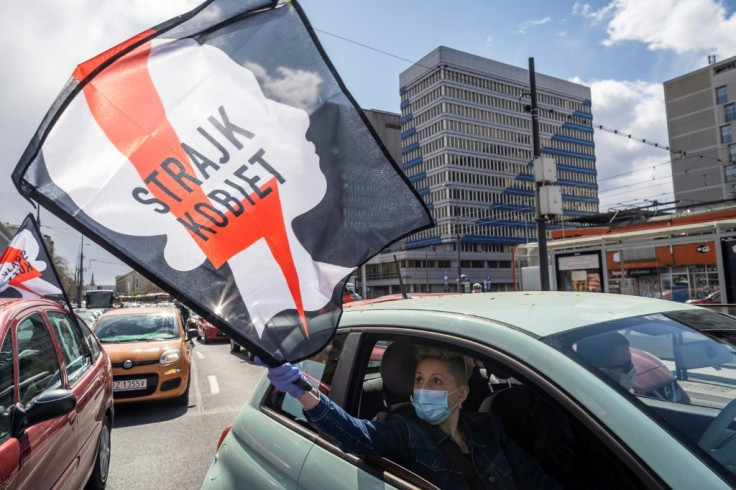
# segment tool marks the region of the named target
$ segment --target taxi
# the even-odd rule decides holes
[[[191,381],[190,376],[192,337],[196,336],[196,329],[186,330],[178,310],[173,307],[143,307],[112,310],[105,313],[98,319],[95,330],[97,336],[111,360],[113,371],[113,395],[116,404],[133,402],[169,400],[178,405],[188,405]]]

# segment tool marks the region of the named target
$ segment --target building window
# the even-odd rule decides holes
[[[732,162],[736,162],[736,144],[733,144],[729,146],[729,161]]]
[[[732,103],[725,106],[724,105],[725,116],[725,120],[726,122],[730,122],[734,120],[736,120],[736,103]]]
[[[732,130],[731,125],[728,125],[720,127],[720,137],[721,143],[730,143],[732,140]]]
[[[726,103],[728,100],[728,96],[727,87],[725,86],[721,86],[716,88],[716,93],[717,103],[720,104]]]
[[[734,165],[730,165],[726,167],[725,168],[725,179],[727,183],[731,183],[736,182],[736,166]]]

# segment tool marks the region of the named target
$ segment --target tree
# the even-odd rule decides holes
[[[66,259],[58,255],[54,255],[52,260],[58,275],[61,282],[61,285],[68,296],[70,301],[78,303],[76,296],[77,290],[77,282],[75,276],[70,273],[68,263]]]

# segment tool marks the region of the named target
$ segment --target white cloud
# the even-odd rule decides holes
[[[587,3],[576,2],[573,6],[572,11],[573,15],[579,15],[586,18],[591,19],[594,24],[601,22],[608,16],[615,6],[616,1],[597,10],[593,10],[592,6]]]
[[[526,20],[521,23],[517,32],[520,34],[526,34],[530,28],[548,23],[552,18],[548,16],[542,19],[534,20]]]
[[[638,41],[644,43],[651,50],[672,50],[678,54],[707,52],[717,54],[721,57],[729,57],[736,54],[736,13],[729,16],[723,4],[717,0],[615,0],[597,11],[592,10],[589,4],[576,3],[572,13],[591,19],[596,23],[609,18],[606,30],[608,35],[603,44],[608,46],[627,41]]]
[[[253,63],[246,63],[245,67],[254,74],[266,96],[285,104],[302,109],[310,114],[320,103],[319,89],[324,81],[318,73],[301,70],[295,70],[285,67],[277,67],[275,76],[269,73],[260,65]]]
[[[583,81],[574,78],[574,82],[590,86],[595,130],[594,136],[596,152],[599,188],[600,210],[604,211],[621,204],[641,204],[646,199],[667,202],[672,200],[671,171],[669,164],[669,152],[638,141],[642,139],[667,147],[668,143],[663,89],[661,84],[638,81],[601,80]],[[618,134],[596,128],[601,125],[610,130],[618,130]]]

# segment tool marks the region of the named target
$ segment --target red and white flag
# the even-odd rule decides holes
[[[432,224],[428,210],[381,143],[322,50],[298,3],[261,1],[246,2],[249,8],[230,13],[213,1],[143,33],[79,66],[51,109],[12,175],[19,190],[64,219],[264,358],[298,360],[318,351],[331,339],[338,320],[345,281],[358,266],[393,241]]]
[[[20,226],[13,238],[0,256],[0,297],[31,298],[48,298],[58,300],[65,296],[52,261],[46,249],[44,241],[33,216],[29,215]]]

